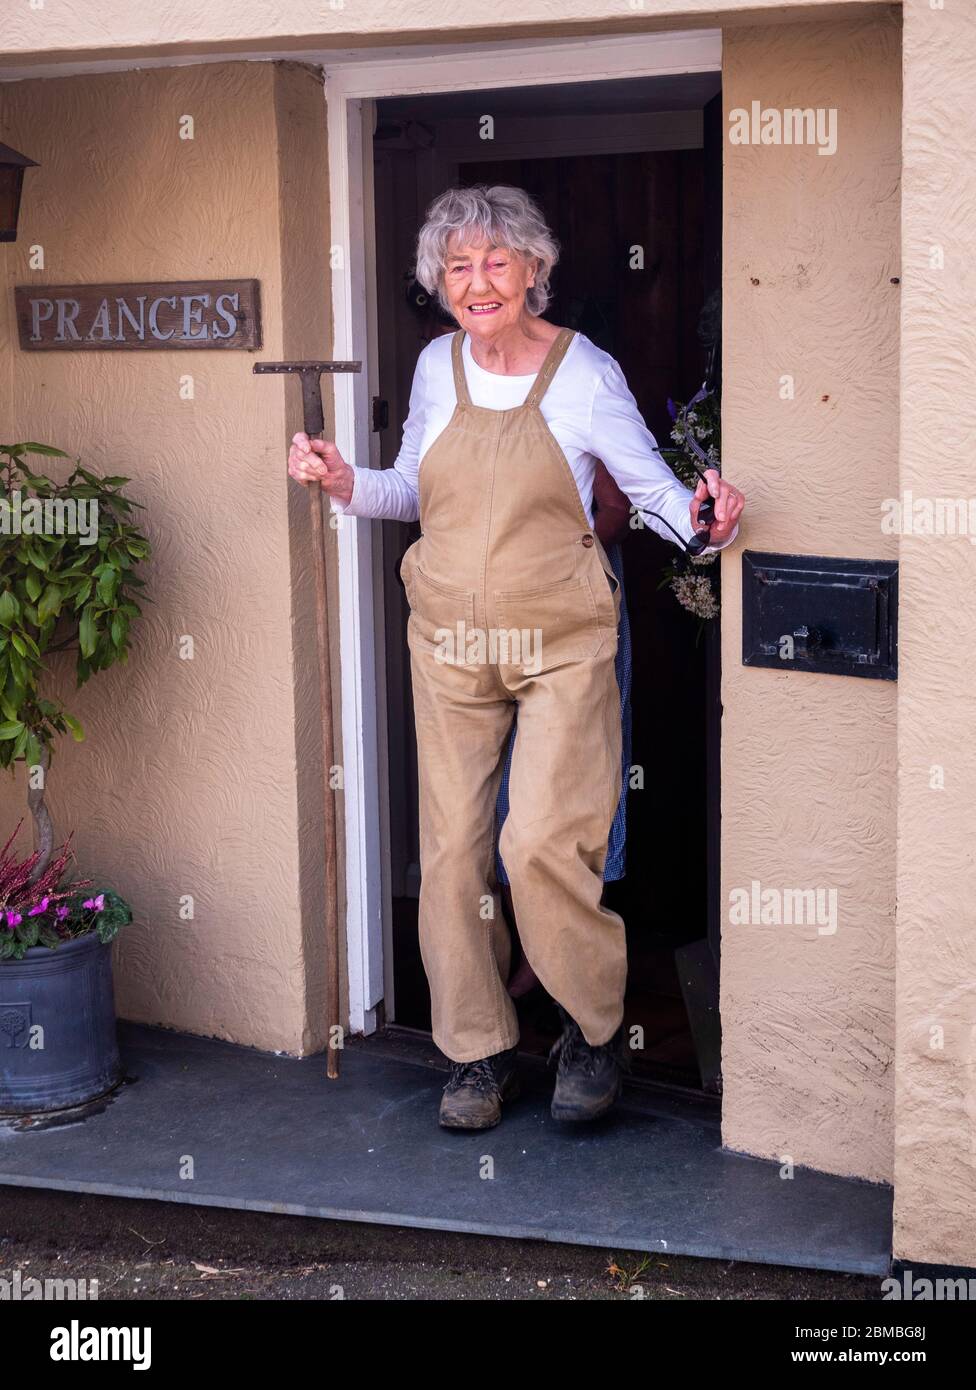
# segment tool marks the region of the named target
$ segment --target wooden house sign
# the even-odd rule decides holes
[[[235,280],[42,286],[15,286],[15,306],[21,349],[31,351],[59,350],[256,349],[262,346],[258,279]]]

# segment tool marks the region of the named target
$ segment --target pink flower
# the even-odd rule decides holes
[[[83,903],[83,907],[97,911],[102,911],[104,908],[104,894],[102,893],[96,897],[87,899]]]
[[[70,910],[68,906],[62,904],[57,907],[56,912],[56,917],[59,919],[63,919],[69,915]]]
[[[21,923],[23,919],[21,914],[13,911],[6,911],[6,917],[8,928],[13,928]]]
[[[28,915],[40,915],[46,911],[50,900],[48,896],[45,896],[40,902],[28,911]]]

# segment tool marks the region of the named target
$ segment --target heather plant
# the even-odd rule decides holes
[[[55,948],[65,941],[94,932],[103,943],[111,941],[122,927],[133,919],[128,903],[110,890],[92,891],[92,879],[67,877],[68,867],[73,858],[70,846],[71,835],[37,873],[41,851],[36,850],[21,861],[12,853],[12,846],[23,824],[22,819],[0,851],[0,961],[21,959],[29,948],[40,945]]]

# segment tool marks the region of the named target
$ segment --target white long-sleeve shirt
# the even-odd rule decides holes
[[[593,489],[596,461],[600,459],[647,525],[677,546],[674,534],[651,511],[660,513],[687,542],[695,534],[688,508],[694,492],[679,480],[661,456],[655,438],[648,429],[616,360],[577,332],[540,403],[542,415],[566,457],[591,526],[594,520]],[[451,419],[456,401],[451,352],[453,333],[433,339],[420,353],[414,375],[400,452],[390,469],[355,468],[352,498],[346,505],[332,498],[332,509],[344,515],[412,521],[419,518],[418,475],[422,457]],[[462,355],[469,394],[474,405],[502,410],[523,404],[536,375],[503,375],[485,370],[473,359],[469,335],[464,336]],[[705,554],[723,548],[736,539],[738,525],[724,543],[706,548]]]

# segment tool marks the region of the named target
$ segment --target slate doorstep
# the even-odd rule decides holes
[[[552,1075],[527,1065],[528,1085],[497,1129],[478,1135],[442,1131],[435,1121],[444,1072],[390,1055],[366,1041],[345,1048],[339,1081],[327,1081],[322,1056],[298,1060],[161,1029],[122,1023],[119,1039],[128,1080],[104,1109],[79,1122],[31,1131],[0,1130],[0,1184],[329,1218],[805,1268],[885,1275],[890,1265],[891,1188],[797,1169],[792,1180],[782,1180],[778,1164],[721,1151],[715,1125],[629,1105],[594,1127],[560,1127],[547,1114]]]

